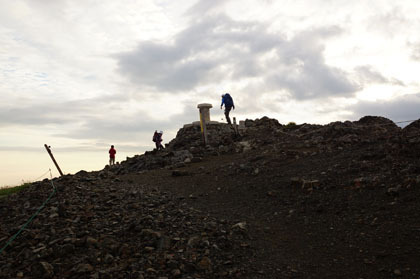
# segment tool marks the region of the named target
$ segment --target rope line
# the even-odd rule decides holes
[[[414,120],[408,120],[396,122],[383,124],[365,125],[356,125],[357,128],[361,128],[366,127],[366,128],[374,126],[373,127],[392,125],[401,123],[405,123],[417,121],[418,119]],[[300,138],[307,135],[315,133],[324,129],[325,127],[325,126],[316,130],[301,134],[293,134],[282,131],[277,131],[277,132],[291,136],[292,136]]]
[[[45,176],[52,171],[51,170],[50,168],[49,170],[37,178],[34,179],[34,181],[38,181],[39,179],[44,177]]]
[[[396,124],[400,123],[413,122],[419,120],[417,119],[415,120],[408,120],[404,121],[394,122]]]
[[[0,254],[18,237],[21,233],[32,221],[40,212],[45,206],[52,197],[56,192],[56,188],[52,180],[51,181],[51,182],[53,189],[49,196],[38,209],[26,222],[19,230],[18,232],[14,234],[0,250]],[[51,170],[51,168],[49,171],[52,177]]]

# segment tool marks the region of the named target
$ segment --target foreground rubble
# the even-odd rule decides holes
[[[51,203],[6,251],[1,258],[1,275],[5,277],[40,278],[125,278],[188,278],[205,276],[211,274],[222,276],[236,274],[240,275],[242,271],[241,257],[233,253],[234,248],[241,250],[242,233],[226,220],[214,218],[187,206],[167,193],[154,190],[147,191],[139,190],[137,185],[120,183],[118,179],[110,180],[101,180],[87,173],[81,173],[75,176],[67,176],[55,182],[59,190],[56,201]],[[16,232],[20,226],[52,189],[50,182],[34,183],[31,188],[20,194],[9,197],[7,207],[2,205],[1,210],[2,216],[10,216],[2,219],[1,239]]]
[[[188,126],[180,130],[164,151],[150,152],[130,158],[115,167],[96,172],[82,172],[52,180],[59,192],[34,221],[0,256],[0,278],[11,278],[302,278],[420,278],[420,269],[417,264],[420,259],[420,144],[420,121],[416,121],[402,129],[389,120],[381,117],[368,116],[354,122],[334,122],[327,125],[281,125],[277,120],[266,118],[245,121],[239,136],[230,126],[223,124],[209,125],[209,146],[202,146],[199,126]],[[36,210],[53,190],[50,180],[36,183],[19,193],[0,200],[0,245],[4,244]]]

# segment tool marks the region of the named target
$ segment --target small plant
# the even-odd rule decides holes
[[[30,185],[30,183],[25,183],[19,186],[11,187],[0,188],[0,198],[2,198],[14,193],[18,192],[22,190]]]
[[[292,127],[296,126],[296,123],[294,122],[290,122],[285,126],[288,127]]]

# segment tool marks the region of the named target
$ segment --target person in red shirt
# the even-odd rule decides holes
[[[111,147],[109,151],[109,155],[110,157],[109,161],[109,165],[114,165],[115,163],[115,158],[116,150],[114,149],[114,145],[111,145]]]

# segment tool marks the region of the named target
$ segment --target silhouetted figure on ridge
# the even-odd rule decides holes
[[[232,98],[229,93],[226,93],[222,95],[221,110],[224,104],[225,105],[225,109],[224,113],[228,124],[231,124],[231,121],[229,115],[230,111],[232,108],[235,109],[234,103]]]
[[[109,151],[109,157],[110,155],[109,164],[110,166],[115,164],[115,158],[116,150],[114,149],[114,145],[111,145],[111,147]]]
[[[162,140],[163,131],[160,131],[159,133],[155,130],[153,137],[153,139],[152,139],[156,146],[156,150],[160,150],[164,149],[163,145],[161,144]]]

